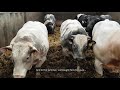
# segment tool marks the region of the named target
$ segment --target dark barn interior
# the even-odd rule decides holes
[[[109,14],[110,15],[114,18],[112,19],[119,21],[120,17],[120,12],[0,12],[0,48],[6,46],[10,44],[10,42],[12,39],[16,34],[19,29],[23,26],[25,22],[30,21],[38,21],[43,22],[44,18],[45,15],[50,13],[54,14],[57,21],[56,22],[55,33],[50,35],[49,36],[49,44],[50,46],[49,51],[47,56],[47,60],[45,62],[42,66],[41,69],[54,70],[52,71],[41,71],[39,72],[40,74],[37,78],[112,78],[110,77],[115,78],[120,76],[117,74],[112,73],[112,74],[106,70],[104,70],[105,75],[102,77],[95,72],[94,63],[94,55],[92,51],[93,50],[89,50],[87,54],[87,59],[84,61],[80,61],[79,63],[81,71],[82,70],[81,72],[73,71],[68,71],[71,69],[75,69],[77,68],[77,64],[75,60],[71,57],[65,57],[62,52],[62,49],[60,43],[60,26],[63,21],[67,19],[73,19],[77,14],[82,13],[93,15]],[[9,55],[9,51],[6,55],[1,53],[0,54],[0,78],[13,78],[12,74],[14,65],[13,64],[11,60],[10,61],[8,57]],[[36,73],[36,69],[33,67],[30,71],[28,71],[26,79],[27,78],[36,78]],[[57,71],[55,70],[60,70],[58,69],[70,69],[67,71]]]

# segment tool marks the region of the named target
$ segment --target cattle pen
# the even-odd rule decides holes
[[[48,37],[50,47],[47,55],[47,59],[43,65],[39,69],[35,69],[34,67],[30,70],[28,71],[26,79],[27,78],[36,78],[36,75],[35,72],[40,72],[40,74],[37,78],[102,78],[95,72],[94,63],[94,55],[92,49],[88,50],[87,55],[87,57],[85,61],[81,61],[79,62],[80,68],[81,71],[79,72],[76,71],[76,66],[77,64],[75,60],[70,56],[71,57],[66,57],[63,55],[61,46],[60,41],[60,26],[63,21],[69,18],[74,18],[75,15],[79,13],[83,13],[96,15],[105,14],[110,14],[115,20],[119,20],[120,16],[120,13],[118,12],[113,12],[115,13],[109,12],[75,12],[77,13],[69,12],[0,12],[0,47],[3,47],[9,45],[9,44],[12,39],[16,34],[19,29],[23,26],[25,22],[30,21],[38,21],[43,22],[44,15],[48,13],[52,13],[55,15],[57,22],[56,22],[57,24],[55,28],[55,33],[53,34],[49,34]],[[13,66],[13,62],[8,58],[9,54],[9,51],[6,55],[1,53],[0,60],[0,78],[13,78],[12,74],[14,65]],[[110,73],[106,70],[104,70],[105,72],[104,78],[115,78],[120,76],[117,74],[112,74]]]

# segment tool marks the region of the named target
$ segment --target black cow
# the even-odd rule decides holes
[[[94,15],[96,16],[91,15],[79,14],[73,19],[76,19],[80,22],[83,27],[85,27],[86,32],[88,32],[88,34],[92,39],[92,31],[94,26],[97,22],[102,21],[108,18],[108,16],[106,15],[102,16]]]

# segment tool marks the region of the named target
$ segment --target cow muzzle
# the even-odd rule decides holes
[[[21,69],[14,69],[13,72],[13,77],[16,78],[25,78],[26,76],[27,71],[28,70],[24,69],[19,70]]]
[[[25,78],[25,76],[19,75],[13,75],[14,78]]]

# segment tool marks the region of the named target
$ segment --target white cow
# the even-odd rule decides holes
[[[28,22],[24,24],[22,28],[18,31],[17,35],[13,38],[9,46],[7,46],[0,49],[4,51],[5,53],[6,51],[7,50],[12,51],[12,55],[11,53],[12,58],[14,61],[14,67],[13,74],[14,78],[24,78],[26,75],[27,71],[31,69],[33,65],[36,65],[36,67],[41,67],[41,66],[44,62],[46,60],[46,56],[49,49],[48,34],[47,28],[46,27],[43,23],[36,21],[28,21]]]
[[[62,48],[65,55],[67,56],[71,54],[72,55],[74,59],[85,59],[85,51],[86,51],[89,44],[91,40],[90,41],[90,36],[89,38],[85,30],[82,26],[79,21],[74,19],[75,20],[69,19],[68,19],[66,20],[61,24],[60,31],[61,36],[60,37]]]
[[[103,68],[107,68],[110,71],[118,73],[120,69],[120,26],[117,22],[108,20],[107,18],[106,20],[98,22],[94,27],[93,30],[92,34],[93,38],[93,39],[96,43],[93,48],[93,49],[95,56],[95,66],[96,72],[97,72],[101,75],[103,75]]]

